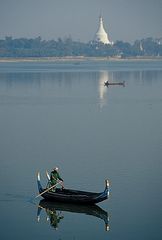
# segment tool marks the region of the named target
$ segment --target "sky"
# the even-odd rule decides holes
[[[102,15],[105,29],[109,36],[110,41],[123,40],[121,41],[133,42],[138,39],[141,39],[149,37],[158,38],[162,37],[162,0],[0,0],[0,39],[4,39],[6,35],[15,38],[19,38],[23,37],[28,38],[33,38],[41,36],[41,38],[46,40],[71,37],[74,40],[84,42],[88,42],[93,39],[98,27],[100,13]]]

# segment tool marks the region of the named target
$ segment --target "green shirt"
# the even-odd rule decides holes
[[[58,172],[55,170],[54,169],[51,173],[50,179],[53,186],[54,185],[56,184],[58,179],[62,181],[64,180],[60,177],[60,176]]]

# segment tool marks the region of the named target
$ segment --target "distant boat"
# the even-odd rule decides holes
[[[122,82],[109,82],[108,80],[104,82],[104,86],[108,86],[107,87],[110,85],[120,85],[125,86],[125,82],[124,81]]]
[[[38,189],[41,196],[45,199],[52,201],[63,202],[81,204],[95,204],[103,201],[107,199],[109,195],[109,184],[108,180],[105,181],[106,185],[104,191],[98,193],[94,192],[82,191],[78,190],[66,189],[62,189],[56,188],[56,190],[54,191],[48,191],[48,188],[43,188],[40,182],[40,173],[38,173],[37,179]]]

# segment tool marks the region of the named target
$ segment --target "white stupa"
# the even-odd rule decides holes
[[[94,40],[96,42],[100,42],[106,44],[111,44],[112,46],[112,42],[109,41],[108,36],[108,35],[105,30],[103,26],[103,20],[101,15],[99,18],[99,27],[95,35]]]

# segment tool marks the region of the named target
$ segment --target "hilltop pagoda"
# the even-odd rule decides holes
[[[103,24],[103,20],[101,15],[99,18],[99,26],[94,38],[94,42],[100,42],[105,44],[109,44],[112,45],[112,41],[111,43],[108,37],[108,35],[105,30]]]

